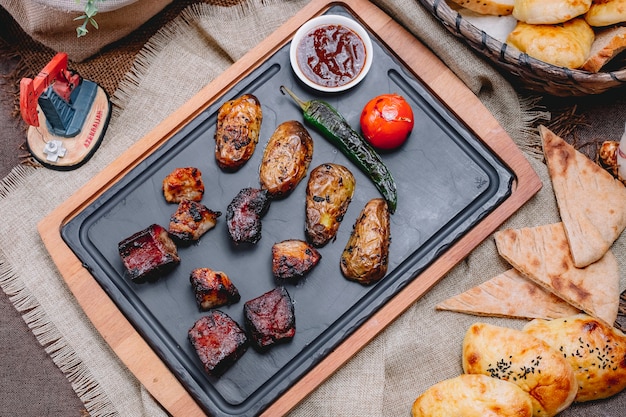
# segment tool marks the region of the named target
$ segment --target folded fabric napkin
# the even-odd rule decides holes
[[[150,40],[138,57],[134,68],[112,98],[115,109],[105,141],[92,159],[73,174],[18,166],[0,185],[0,210],[5,218],[0,224],[0,235],[15,238],[3,241],[0,250],[0,282],[41,343],[72,383],[92,416],[154,416],[167,415],[117,358],[90,323],[69,292],[38,237],[36,225],[42,218],[203,87],[305,5],[307,1],[250,0],[239,7],[223,8],[202,4],[192,6]],[[413,400],[432,384],[461,372],[461,342],[466,330],[476,317],[434,310],[435,304],[484,281],[509,268],[497,254],[493,239],[487,239],[430,291],[291,412],[295,416],[389,416],[408,415]],[[542,114],[532,112],[527,99],[520,98],[514,89],[493,69],[449,33],[416,0],[377,0],[377,4],[426,44],[455,72],[484,103],[520,147],[529,150],[528,159],[543,180],[544,188],[502,227],[532,226],[558,221],[558,212],[545,165],[533,154],[538,138],[529,128],[530,120]],[[561,415],[592,415],[595,406],[605,415],[617,415],[626,405],[626,394],[599,404],[577,409],[573,407]],[[614,244],[621,271],[620,290],[626,288],[626,238],[622,237]],[[493,324],[521,327],[522,321],[489,318]]]

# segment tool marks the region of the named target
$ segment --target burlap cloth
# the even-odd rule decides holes
[[[210,81],[302,7],[306,1],[251,0],[243,6],[225,9],[204,4],[192,6],[152,38],[112,98],[115,108],[105,140],[96,155],[86,165],[70,173],[20,166],[2,181],[0,188],[1,236],[12,238],[2,240],[0,251],[0,283],[46,350],[71,382],[92,416],[158,416],[166,414],[147,392],[119,361],[87,319],[69,292],[40,241],[36,226],[43,217]],[[488,238],[436,286],[295,409],[293,416],[407,416],[416,396],[436,382],[460,374],[461,341],[467,328],[477,317],[433,310],[435,303],[487,280],[509,267],[497,254],[492,238]],[[546,116],[529,110],[529,106],[501,76],[450,35],[414,0],[377,0],[378,4],[437,53],[485,104],[521,148],[528,150],[528,159],[543,180],[544,188],[502,227],[523,227],[557,222],[559,218],[550,182],[540,156],[532,151],[537,142],[537,133],[528,127],[533,118]],[[626,392],[605,401],[572,406],[562,416],[622,416],[626,407]],[[626,288],[626,238],[623,234],[613,247],[620,266],[620,291]],[[483,318],[487,322],[519,328],[524,321]]]
[[[111,0],[95,2],[98,11],[94,17],[98,28],[91,24],[87,26],[89,41],[78,42],[76,28],[82,24],[83,20],[75,20],[85,13],[85,1],[69,0],[0,0],[0,5],[8,11],[25,32],[38,42],[54,50],[66,52],[71,61],[80,62],[90,57],[107,45],[128,35],[158,13],[173,0]]]

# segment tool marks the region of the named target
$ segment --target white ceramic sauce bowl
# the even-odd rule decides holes
[[[290,60],[292,68],[297,77],[304,83],[310,87],[319,91],[328,92],[338,92],[346,90],[355,86],[366,76],[372,64],[373,58],[373,49],[372,42],[366,30],[356,21],[347,17],[339,15],[322,15],[309,20],[301,26],[295,34],[291,42],[290,51]],[[365,51],[365,61],[362,68],[355,78],[344,84],[336,86],[327,86],[321,85],[308,78],[302,71],[298,62],[297,53],[299,44],[307,34],[314,29],[326,25],[340,25],[351,30],[360,37],[364,45]]]

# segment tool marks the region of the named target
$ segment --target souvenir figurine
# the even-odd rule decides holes
[[[103,139],[110,118],[111,104],[105,91],[96,83],[82,78],[79,74],[67,68],[68,60],[67,54],[60,52],[52,59],[34,79],[23,78],[20,83],[20,109],[22,117],[29,126],[27,134],[27,146],[34,159],[46,167],[59,170],[69,170],[77,168],[87,161],[95,152]]]

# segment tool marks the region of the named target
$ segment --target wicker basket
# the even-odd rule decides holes
[[[423,5],[453,34],[464,41],[478,53],[489,60],[515,85],[525,89],[557,96],[581,96],[604,93],[609,90],[626,86],[626,67],[606,72],[592,73],[585,71],[566,68],[549,64],[531,57],[510,46],[493,38],[483,31],[477,28],[448,5],[445,0],[419,0]]]

